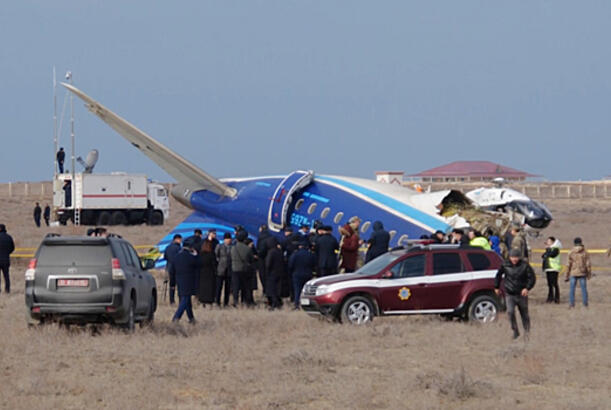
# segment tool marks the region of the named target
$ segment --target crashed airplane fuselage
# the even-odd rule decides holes
[[[177,180],[177,184],[172,190],[172,195],[179,201],[194,211],[188,218],[173,229],[159,244],[161,250],[168,244],[175,233],[190,234],[196,227],[203,230],[214,228],[221,233],[232,232],[235,225],[242,225],[252,237],[257,235],[259,226],[267,224],[272,232],[279,233],[283,227],[292,226],[312,225],[315,221],[331,226],[336,230],[353,216],[359,216],[363,221],[360,228],[361,236],[367,237],[371,234],[373,221],[381,221],[391,235],[391,246],[401,245],[408,239],[416,239],[438,230],[449,232],[452,227],[450,218],[441,215],[441,210],[453,207],[461,209],[471,203],[460,191],[450,190],[427,193],[420,193],[401,186],[379,183],[372,180],[340,176],[316,175],[311,171],[296,171],[287,175],[249,178],[218,179],[211,176],[71,85],[62,84],[86,103],[86,107]]]

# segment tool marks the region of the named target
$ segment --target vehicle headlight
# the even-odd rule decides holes
[[[316,292],[315,294],[316,296],[320,296],[326,294],[330,292],[329,286],[327,285],[321,285],[316,288]]]

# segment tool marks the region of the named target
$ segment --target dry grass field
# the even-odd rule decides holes
[[[286,309],[272,313],[262,309],[195,309],[198,324],[174,326],[169,322],[174,310],[163,301],[159,307],[154,326],[129,335],[106,327],[68,330],[54,325],[28,330],[24,312],[23,275],[25,260],[13,262],[13,294],[0,294],[0,408],[174,408],[264,409],[321,408],[402,408],[425,409],[450,408],[475,409],[505,408],[544,409],[611,409],[611,270],[608,258],[598,254],[593,262],[598,268],[589,284],[591,307],[568,310],[566,303],[568,285],[561,283],[562,301],[561,305],[545,305],[546,283],[540,275],[530,301],[533,330],[529,341],[510,339],[511,332],[505,317],[491,325],[479,326],[432,317],[376,318],[371,325],[361,327],[343,326]],[[608,246],[611,201],[563,200],[548,204],[557,219],[545,234],[557,235],[567,246],[578,233],[590,249]],[[0,218],[20,247],[36,247],[46,231],[83,233],[86,228],[35,229],[31,216],[34,198],[2,198]],[[115,229],[134,244],[152,244],[190,212],[174,202],[172,219],[166,227],[136,227]],[[534,247],[542,247],[542,240],[533,242]]]

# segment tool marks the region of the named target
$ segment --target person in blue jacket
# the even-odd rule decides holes
[[[390,238],[390,234],[385,230],[382,221],[375,221],[373,224],[373,233],[368,241],[369,247],[366,254],[366,263],[387,252],[389,247]]]
[[[300,309],[300,296],[302,289],[306,282],[312,279],[313,273],[316,263],[315,256],[309,251],[309,243],[306,238],[298,239],[298,249],[294,252],[291,255],[288,262],[288,268],[291,273],[294,290],[294,301],[295,309]]]
[[[173,263],[177,256],[180,251],[181,247],[182,236],[179,234],[174,235],[172,243],[166,247],[164,254],[164,258],[166,261],[166,271],[168,275],[169,285],[169,301],[172,306],[175,302],[175,295],[176,281],[175,272],[174,268]]]
[[[193,248],[194,242],[191,238],[187,238],[184,242],[183,247],[177,255],[173,263],[176,279],[176,283],[178,288],[179,304],[177,309],[171,321],[175,322],[179,321],[186,309],[189,322],[191,324],[195,323],[192,307],[191,296],[196,294],[198,287],[198,283],[197,279],[199,274],[200,264],[200,259],[197,252]]]

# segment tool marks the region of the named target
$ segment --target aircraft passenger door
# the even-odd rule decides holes
[[[381,291],[381,310],[386,312],[399,311],[410,311],[422,309],[423,300],[427,289],[426,262],[426,254],[415,254],[408,257],[393,266],[391,272],[393,277],[382,279],[383,287]]]

